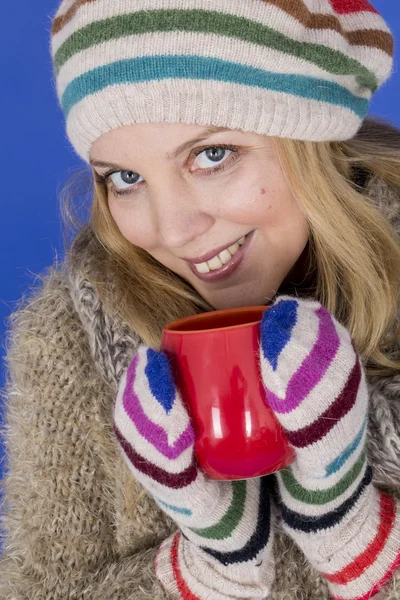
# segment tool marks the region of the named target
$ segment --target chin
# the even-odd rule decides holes
[[[220,310],[232,308],[240,308],[248,306],[266,306],[271,304],[276,296],[276,292],[273,291],[268,294],[246,294],[235,296],[231,293],[227,292],[226,297],[223,297],[223,294],[219,294],[219,298],[203,296],[206,301],[216,310]]]

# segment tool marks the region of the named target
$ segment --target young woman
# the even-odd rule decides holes
[[[50,269],[11,319],[8,356],[7,411],[4,432],[9,467],[3,485],[4,554],[0,562],[0,598],[5,600],[256,599],[400,598],[400,428],[399,277],[400,132],[387,123],[365,117],[372,94],[389,78],[393,62],[393,38],[387,25],[367,0],[229,0],[74,0],[64,0],[53,20],[52,47],[57,88],[72,146],[88,165],[94,193],[90,219],[76,231],[64,262]],[[210,480],[198,469],[193,451],[194,431],[159,344],[163,326],[174,319],[212,309],[268,304],[260,326],[260,367],[269,402],[297,453],[293,465],[273,475],[237,482]]]

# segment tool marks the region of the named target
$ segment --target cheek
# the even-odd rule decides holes
[[[278,194],[274,187],[268,186],[263,182],[253,181],[243,177],[232,186],[226,187],[219,197],[220,199],[218,203],[214,202],[213,211],[215,216],[227,221],[251,225],[258,227],[262,223],[270,219],[270,214],[271,210],[277,203]]]
[[[281,180],[268,182],[264,180],[258,186],[256,192],[251,196],[252,200],[246,204],[246,219],[263,232],[272,247],[280,248],[286,247],[288,254],[295,254],[303,249],[309,237],[308,223],[289,187]]]
[[[265,226],[277,226],[288,220],[293,218],[294,213],[298,212],[297,204],[288,187],[280,182],[276,182],[273,178],[268,182],[263,176],[262,180],[255,181],[252,185],[246,184],[238,186],[233,194],[226,196],[226,206],[229,206],[231,220],[251,224],[258,228]]]
[[[123,237],[131,243],[145,249],[150,248],[153,242],[151,232],[143,227],[143,220],[134,207],[129,205],[129,201],[124,204],[120,204],[121,201],[110,199],[108,204],[110,213]]]

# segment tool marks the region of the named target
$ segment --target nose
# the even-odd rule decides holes
[[[186,248],[194,240],[203,236],[214,223],[215,219],[208,211],[207,202],[204,202],[200,194],[193,190],[193,186],[177,177],[167,179],[164,177],[162,186],[153,189],[151,193],[150,204],[155,227],[157,232],[159,244],[172,249]]]

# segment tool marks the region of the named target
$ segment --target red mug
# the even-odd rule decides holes
[[[165,326],[162,333],[161,349],[169,358],[175,381],[194,424],[195,434],[195,451],[199,465],[210,479],[237,480],[258,477],[280,470],[293,462],[295,454],[288,442],[281,427],[268,403],[261,376],[259,361],[259,334],[261,318],[267,306],[254,306],[213,311],[177,320]]]

